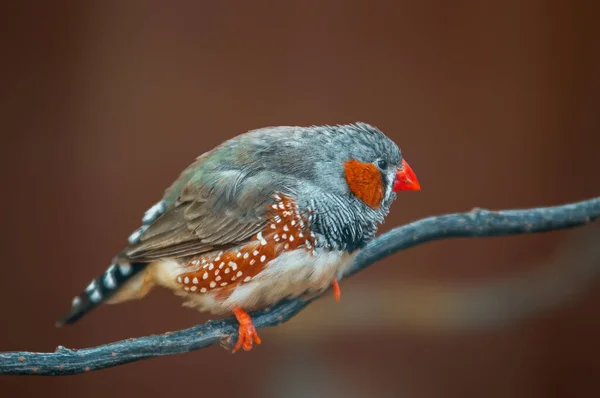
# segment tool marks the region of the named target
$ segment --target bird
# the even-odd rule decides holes
[[[238,338],[231,352],[248,351],[261,342],[248,312],[272,305],[284,299],[320,293],[332,287],[336,301],[340,299],[339,279],[350,269],[353,259],[375,236],[378,228],[388,214],[398,191],[420,189],[420,183],[396,144],[379,129],[366,122],[334,125],[266,127],[248,131],[232,138],[196,158],[164,192],[164,197],[143,214],[141,227],[130,235],[126,247],[114,257],[108,269],[74,298],[67,314],[56,323],[57,327],[75,322],[102,303],[113,304],[144,297],[155,285],[167,288],[183,298],[185,306],[219,315],[233,314],[239,323]]]

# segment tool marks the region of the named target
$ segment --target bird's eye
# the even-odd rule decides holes
[[[388,166],[388,165],[387,161],[383,159],[380,159],[376,161],[378,167],[382,170],[386,170]]]

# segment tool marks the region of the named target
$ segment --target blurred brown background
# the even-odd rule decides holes
[[[153,292],[147,300],[102,308],[72,327],[55,330],[54,322],[91,278],[103,271],[147,209],[189,162],[221,141],[253,128],[274,125],[330,124],[363,121],[377,125],[398,143],[421,180],[422,192],[402,194],[383,230],[422,217],[480,206],[495,209],[557,204],[600,195],[598,158],[600,93],[598,14],[592,2],[530,1],[460,1],[382,2],[368,1],[258,2],[178,1],[28,2],[29,6],[3,6],[1,119],[2,143],[2,275],[0,279],[0,351],[27,350],[52,351],[60,344],[74,349],[191,326],[208,317],[180,307],[178,299],[163,291]],[[69,378],[0,377],[0,396],[92,397],[161,396],[330,397],[600,397],[600,283],[578,271],[581,264],[600,267],[595,237],[600,237],[592,225],[581,230],[523,237],[446,241],[422,246],[397,255],[342,283],[343,299],[338,305],[328,296],[280,328],[262,331],[263,345],[249,353],[232,356],[218,348],[142,362]],[[522,318],[494,310],[512,299],[514,311],[534,307]],[[544,276],[547,269],[557,269],[548,285]],[[509,288],[487,291],[506,282]]]

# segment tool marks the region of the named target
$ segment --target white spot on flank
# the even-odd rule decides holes
[[[203,280],[206,280],[208,278],[208,274],[209,273],[205,272],[202,277]]]
[[[236,255],[237,258],[241,257],[242,255],[239,251]]]
[[[254,250],[253,253],[254,256],[256,256],[260,253],[256,250]]]
[[[278,207],[280,207],[278,208],[282,210],[286,208],[285,207],[283,203],[279,203]]]
[[[250,256],[249,255],[246,251],[246,253],[244,253],[243,258],[246,259]]]
[[[275,224],[271,224],[270,227],[272,229],[276,229],[276,225]]]
[[[286,249],[289,249],[289,244],[287,243],[285,243],[284,248],[284,249],[288,250]]]
[[[291,226],[295,226],[296,225],[296,221],[294,220],[291,221]]]
[[[251,259],[253,260],[250,260],[249,264],[252,265],[255,263],[255,259]]]
[[[279,195],[275,194],[273,197],[275,200],[280,201],[281,201],[281,197]]]
[[[212,270],[214,268],[214,264],[212,263],[211,262],[208,268],[210,270]]]
[[[266,256],[264,255],[263,254],[260,258],[260,261],[263,262],[266,260]]]
[[[97,290],[93,290],[95,291],[93,293],[89,295],[89,297],[92,302],[97,303],[101,301],[102,299],[101,293]]]
[[[229,262],[228,266],[232,268],[233,271],[234,269],[234,272],[237,268],[237,264],[234,262]]]
[[[191,289],[187,286],[185,286],[184,289],[185,291],[189,291]]]
[[[125,265],[119,265],[119,269],[121,274],[125,276],[131,273],[132,269],[133,268],[129,265],[127,264]]]
[[[211,281],[209,285],[211,287],[209,288],[214,288],[216,286],[216,282],[215,281]]]
[[[281,238],[282,236],[282,239],[285,239],[283,240],[287,239],[287,234],[282,234]]]
[[[226,274],[230,273],[231,269],[230,268],[226,268],[224,272]]]
[[[184,278],[184,283],[187,284],[189,283],[189,278],[187,277]]]
[[[223,282],[219,285],[221,286],[225,286],[229,283],[226,282]]]
[[[257,239],[260,241],[261,245],[266,245],[267,243],[267,242],[264,238],[261,232],[260,231],[257,235]]]
[[[198,284],[198,282],[199,282],[197,277],[194,277],[193,281],[192,279],[193,284]]]
[[[251,280],[252,278],[250,276],[246,276],[248,277],[244,278],[243,282],[247,282]]]
[[[286,223],[283,227],[284,232],[285,231],[289,231],[289,229]]]
[[[298,236],[300,237],[298,238],[303,238],[304,236],[302,232],[299,232]]]
[[[280,239],[279,235],[277,233],[276,235],[275,233],[274,238],[275,241],[279,241]]]
[[[215,279],[216,282],[217,280],[217,282],[221,280],[222,279],[221,276],[217,276]]]
[[[218,269],[216,270],[215,271],[215,275],[218,275],[220,272],[220,270]]]
[[[276,210],[278,209],[276,208],[278,208],[276,204],[273,204],[271,207]]]
[[[206,293],[207,291],[208,290],[204,287],[203,286],[200,290],[201,293]]]
[[[236,275],[236,277],[241,277],[243,273],[241,272],[243,271],[238,271]]]
[[[189,289],[192,291],[196,291],[197,290],[197,286],[193,286]]]
[[[182,277],[180,276],[177,277],[177,282],[180,283],[182,283]]]
[[[289,239],[290,242],[294,241],[294,238],[292,234],[291,236],[290,234]]]
[[[222,269],[224,267],[225,263],[223,262],[221,262],[220,266],[219,264],[219,269]]]

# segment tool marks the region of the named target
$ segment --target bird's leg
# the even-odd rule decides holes
[[[233,308],[233,312],[240,325],[238,331],[238,339],[232,351],[233,354],[241,348],[243,348],[245,352],[251,350],[254,342],[261,345],[261,341],[252,322],[251,317],[242,309],[238,307]]]
[[[323,288],[323,289],[314,290],[310,290],[299,296],[300,299],[304,300],[309,301],[314,299],[322,294],[324,290],[327,290],[327,288]],[[341,297],[341,291],[338,280],[334,279],[333,283],[332,281],[332,285],[334,296],[336,301],[339,302]]]
[[[339,302],[341,297],[341,290],[338,282],[337,279],[333,281],[333,289],[334,295],[336,302]]]

